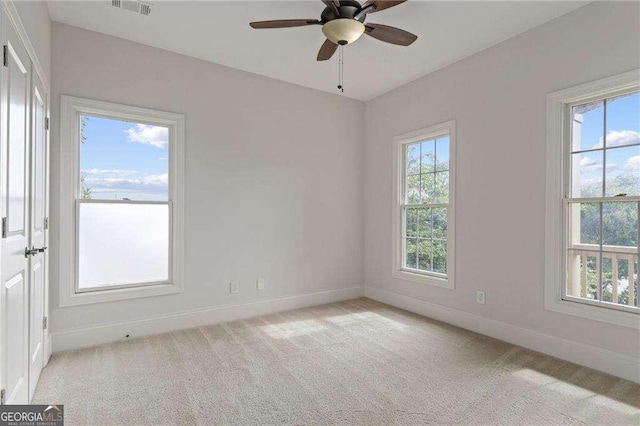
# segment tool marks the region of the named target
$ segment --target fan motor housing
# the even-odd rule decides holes
[[[322,22],[327,22],[336,19],[340,18],[355,19],[356,14],[361,10],[361,5],[359,2],[352,0],[340,0],[340,6],[338,9],[340,15],[337,15],[332,7],[326,7],[321,14],[321,18]],[[363,15],[359,17],[358,16],[357,20],[363,23],[367,15]]]

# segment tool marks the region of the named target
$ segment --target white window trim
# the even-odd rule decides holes
[[[393,172],[394,180],[392,190],[393,203],[392,218],[392,274],[394,278],[416,282],[449,289],[455,289],[455,208],[456,146],[455,119],[442,123],[396,136],[393,139]],[[447,218],[447,277],[438,277],[439,274],[409,270],[402,267],[402,216],[401,211],[404,180],[404,145],[424,140],[432,139],[446,134],[450,136],[449,152],[449,204]]]
[[[546,219],[545,242],[545,309],[548,310],[632,328],[640,328],[640,314],[563,299],[563,289],[565,285],[564,244],[567,226],[563,204],[563,188],[566,163],[566,148],[569,136],[567,121],[569,114],[569,104],[607,95],[612,92],[632,90],[640,88],[640,69],[551,93],[547,95],[547,130],[546,153]]]
[[[62,95],[60,107],[60,217],[59,252],[60,260],[59,283],[59,303],[61,307],[87,304],[179,293],[183,292],[184,232],[184,194],[185,128],[184,115]],[[79,175],[80,137],[79,120],[80,114],[104,116],[136,122],[141,122],[168,127],[170,136],[169,153],[169,192],[171,196],[172,221],[170,225],[172,242],[170,265],[172,282],[166,283],[78,292],[76,290],[77,271],[76,240],[76,197]]]

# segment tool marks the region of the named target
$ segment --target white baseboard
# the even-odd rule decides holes
[[[547,335],[533,330],[510,324],[423,300],[366,286],[364,290],[365,297],[441,321],[466,329],[539,352],[613,375],[621,378],[640,383],[640,359],[625,355],[601,348],[554,336]]]
[[[89,347],[111,342],[123,340],[127,334],[132,338],[157,334],[178,330],[231,321],[311,306],[319,305],[358,298],[364,295],[362,286],[350,288],[284,297],[262,301],[258,301],[234,305],[228,305],[176,313],[128,321],[112,323],[98,326],[61,331],[52,333],[53,352]]]

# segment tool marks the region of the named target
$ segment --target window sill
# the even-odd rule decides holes
[[[183,292],[183,287],[175,283],[161,284],[133,287],[118,288],[94,291],[88,291],[75,293],[66,295],[61,293],[60,307],[74,306],[115,301],[157,296],[181,293]]]
[[[615,309],[611,309],[603,306],[596,306],[568,300],[556,299],[546,300],[545,307],[546,310],[557,312],[603,322],[636,329],[640,329],[640,315],[632,312],[627,312]]]
[[[429,285],[450,289],[454,289],[454,285],[452,281],[448,278],[443,278],[428,274],[424,274],[402,269],[394,270],[393,277],[399,279],[416,282]]]

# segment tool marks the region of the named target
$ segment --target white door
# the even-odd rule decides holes
[[[2,241],[1,286],[3,307],[2,330],[3,340],[2,344],[3,384],[5,391],[5,404],[28,404],[28,365],[29,277],[28,260],[25,256],[25,249],[29,242],[29,163],[30,159],[29,144],[29,113],[30,63],[28,56],[7,16],[3,12],[1,25],[2,43],[6,52],[6,65],[2,69],[2,89],[0,109],[2,125],[1,129],[2,187]]]
[[[32,101],[31,114],[31,190],[30,198],[31,210],[30,232],[32,253],[29,260],[30,280],[30,305],[29,312],[30,316],[29,355],[29,399],[31,400],[41,371],[44,363],[44,333],[46,270],[45,266],[46,252],[46,232],[45,227],[47,186],[46,171],[46,131],[45,127],[46,107],[46,96],[41,82],[36,73],[32,73],[33,82],[31,97]]]

